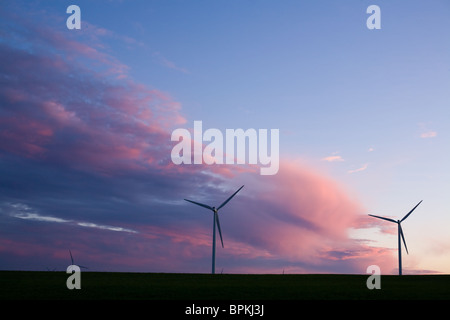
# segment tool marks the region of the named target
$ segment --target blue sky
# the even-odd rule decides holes
[[[71,74],[76,80],[93,74],[100,79],[96,86],[119,84],[124,77],[135,84],[128,92],[133,95],[142,86],[166,96],[176,116],[184,118],[184,123],[168,121],[167,132],[177,127],[192,128],[194,120],[202,120],[204,128],[251,128],[280,129],[280,152],[283,158],[300,162],[306,168],[338,183],[341,189],[361,207],[360,214],[370,213],[400,218],[422,199],[423,203],[403,225],[410,255],[404,258],[404,267],[413,272],[450,272],[447,204],[450,176],[447,168],[449,155],[447,122],[450,117],[450,44],[448,40],[450,4],[445,1],[299,1],[195,1],[76,1],[82,13],[82,30],[67,30],[65,24],[68,1],[17,2],[6,7],[1,44],[11,48],[34,32],[43,39],[41,43],[29,42],[30,52],[50,57],[55,53],[68,54],[67,65],[73,64]],[[396,248],[396,238],[376,222],[349,228],[353,237],[366,240],[366,246]],[[44,215],[58,216],[63,204],[53,207],[41,195],[14,197],[15,202],[25,204]],[[381,10],[381,30],[369,30],[366,26],[367,6],[377,4]],[[143,202],[160,210],[158,203],[184,197],[187,189],[180,186],[180,194],[172,197],[163,192]],[[90,200],[97,211],[97,203],[75,188],[67,200],[81,203]],[[102,54],[94,57],[87,51],[72,51],[64,41],[82,44]],[[228,192],[236,185],[245,184],[245,175],[238,174],[234,180],[220,179]],[[131,183],[136,176],[127,171],[116,184],[130,183],[131,189],[142,190],[144,185]],[[149,226],[174,230],[154,216],[144,219]],[[57,166],[55,160],[45,164],[47,170],[62,170],[55,179],[61,179],[60,174],[73,175]],[[46,30],[65,39],[60,46],[47,40]],[[23,167],[44,165],[16,153],[15,157],[23,158]],[[73,99],[80,96],[86,101],[95,99],[76,86]],[[4,182],[2,189],[7,191],[2,203],[11,203],[12,188]],[[100,72],[106,66],[120,71],[116,78]],[[315,271],[312,265],[300,267],[290,260],[293,270]],[[19,179],[20,162],[16,162],[15,174],[9,173],[10,180]],[[212,182],[192,177],[200,189]],[[318,267],[326,272],[343,271],[325,264]],[[98,186],[108,198],[111,194],[95,176]],[[64,105],[64,110],[82,114],[76,106]],[[127,218],[117,218],[118,222],[133,225]],[[98,214],[98,223],[112,223]],[[5,146],[2,150],[4,155],[15,154]],[[356,272],[355,266],[348,266],[343,272]],[[59,144],[52,147],[53,154],[58,155]],[[228,194],[216,191],[219,200]],[[4,110],[18,110],[11,103]],[[15,38],[10,29],[23,36]],[[235,242],[243,241],[236,233]],[[4,263],[18,268],[18,263]],[[390,255],[396,259],[395,249]],[[83,64],[83,59],[94,63]],[[12,257],[2,261],[15,261]]]

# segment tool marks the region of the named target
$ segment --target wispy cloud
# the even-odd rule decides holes
[[[90,222],[78,222],[74,220],[70,220],[52,216],[42,215],[38,213],[33,209],[26,204],[18,203],[9,204],[9,208],[10,216],[21,219],[25,220],[29,220],[42,222],[70,224],[79,226],[84,227],[95,228],[104,230],[133,233],[139,233],[134,230],[116,226],[104,225],[94,223]]]
[[[339,155],[330,155],[332,156],[328,156],[321,159],[322,161],[333,162],[341,162],[345,160]]]
[[[350,170],[348,170],[349,175],[350,174],[363,171],[367,169],[368,168],[368,164],[367,163],[362,166],[356,169]]]
[[[26,220],[31,220],[47,222],[64,223],[72,222],[69,220],[67,220],[60,218],[49,216],[43,216],[36,213],[24,212],[20,212],[22,213],[18,213],[11,215],[14,217]]]
[[[422,138],[435,138],[437,136],[437,132],[435,131],[427,131],[420,134],[421,139]]]
[[[422,122],[418,124],[420,129],[420,138],[424,138],[425,139],[429,138],[433,138],[437,137],[438,134],[436,130],[431,129],[429,128],[433,125],[432,124],[431,122]]]
[[[105,225],[101,225],[93,223],[85,222],[78,222],[77,225],[84,227],[101,229],[104,230],[115,231],[119,232],[138,233],[137,231],[130,229],[114,226]]]
[[[185,68],[179,66],[175,64],[176,63],[172,61],[163,56],[161,53],[157,52],[156,52],[152,55],[155,57],[156,57],[160,64],[166,67],[186,74],[190,72]]]

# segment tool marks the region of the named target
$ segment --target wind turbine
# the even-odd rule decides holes
[[[218,207],[213,207],[197,202],[191,200],[185,199],[184,200],[205,208],[213,211],[213,233],[212,254],[212,274],[216,273],[215,272],[215,260],[216,238],[216,223],[218,229],[222,246],[223,247],[224,247],[223,242],[219,219],[218,211],[228,203],[244,186],[245,185],[243,185]]]
[[[401,222],[403,222],[420,204],[423,200],[422,200],[400,220],[396,220],[384,217],[382,217],[370,214],[368,215],[370,216],[388,221],[392,222],[397,223],[398,227],[398,249],[399,269],[399,275],[402,275],[402,270],[401,249],[401,240],[402,238],[407,254],[409,254],[403,232],[401,226]]]
[[[71,259],[71,263],[73,266],[74,264],[75,266],[74,261],[70,248],[69,251]],[[84,266],[76,265],[81,269],[88,269],[88,268]]]

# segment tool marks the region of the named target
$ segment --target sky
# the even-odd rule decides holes
[[[219,211],[224,247],[216,247],[216,273],[331,273],[364,274],[370,265],[379,265],[382,274],[398,274],[396,224],[370,217],[368,213],[401,220],[420,200],[424,201],[402,224],[409,253],[403,252],[403,274],[450,273],[450,241],[447,193],[450,189],[448,120],[450,116],[450,4],[446,1],[276,1],[272,0],[208,1],[10,1],[0,5],[0,270],[65,270],[71,264],[69,249],[76,263],[95,271],[210,273],[213,213],[182,200],[186,198],[217,207],[243,184],[244,188]],[[279,129],[279,171],[274,175],[260,175],[261,164],[175,164],[170,155],[177,142],[170,139],[173,131],[180,128],[193,132],[195,120],[202,122],[204,132],[211,127],[225,133],[227,129]],[[75,3],[80,9],[81,29],[69,29],[67,7]],[[380,29],[369,29],[367,7],[378,4]]]

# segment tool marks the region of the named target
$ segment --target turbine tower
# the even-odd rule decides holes
[[[398,251],[399,271],[399,275],[402,275],[402,268],[401,247],[401,240],[402,238],[407,254],[409,254],[403,232],[402,230],[401,223],[402,222],[417,208],[423,200],[421,200],[417,205],[400,220],[396,220],[384,217],[382,217],[370,214],[368,215],[370,216],[381,219],[391,222],[397,223],[398,227]]]
[[[217,223],[217,228],[219,232],[222,247],[224,247],[223,242],[219,219],[218,211],[228,203],[244,186],[242,186],[235,192],[217,208],[213,207],[197,202],[191,200],[185,199],[184,200],[205,208],[213,211],[213,233],[212,254],[212,274],[215,274],[215,260],[216,238],[216,225]]]

